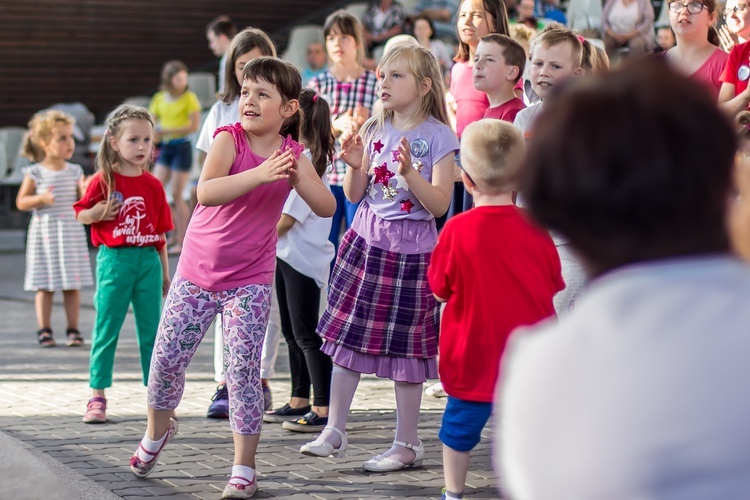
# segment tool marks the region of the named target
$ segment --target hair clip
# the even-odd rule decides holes
[[[316,103],[318,99],[318,95],[317,92],[314,92],[313,97],[312,95],[312,99],[313,103]]]

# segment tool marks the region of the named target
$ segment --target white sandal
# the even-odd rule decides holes
[[[424,459],[425,453],[423,443],[420,441],[418,445],[414,445],[399,441],[394,441],[392,444],[411,449],[415,452],[415,459],[411,462],[406,464],[400,461],[380,455],[374,457],[363,464],[364,469],[371,472],[390,472],[408,468],[417,467],[421,466]]]
[[[348,445],[346,433],[333,426],[327,426],[323,429],[331,429],[341,437],[341,443],[339,447],[335,448],[329,443],[321,439],[322,434],[315,440],[304,445],[300,448],[300,452],[305,455],[319,457],[326,457],[333,456],[336,458],[340,458],[344,457]]]

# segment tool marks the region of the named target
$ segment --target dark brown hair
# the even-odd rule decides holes
[[[170,91],[174,90],[172,86],[172,80],[175,75],[183,71],[187,73],[188,69],[184,63],[178,60],[172,60],[166,62],[162,68],[160,79],[161,83],[159,87],[163,90]]]
[[[235,101],[239,97],[241,86],[237,81],[235,74],[235,67],[237,59],[256,48],[258,48],[262,56],[277,57],[276,49],[274,44],[265,32],[259,29],[250,27],[243,30],[234,37],[227,52],[228,56],[225,63],[225,72],[224,91],[218,94],[216,97],[226,104],[230,104]]]
[[[357,61],[361,64],[364,58],[364,36],[361,23],[359,19],[350,13],[342,9],[334,12],[327,17],[324,24],[324,38],[327,38],[335,26],[343,34],[354,37],[357,48]]]
[[[298,100],[302,89],[300,72],[291,63],[272,57],[264,56],[255,59],[246,65],[243,72],[244,79],[248,79],[253,81],[264,80],[276,88],[285,103],[294,100]],[[301,114],[299,110],[285,121],[279,133],[283,136],[290,135],[294,140],[299,141],[300,134]]]
[[[625,65],[621,70],[596,74],[571,82],[563,98],[551,100],[537,120],[525,164],[521,188],[532,216],[540,223],[565,235],[594,276],[630,263],[673,257],[725,252],[730,249],[725,219],[732,182],[736,137],[731,125],[702,86],[677,73],[661,58],[648,58]]]
[[[230,40],[234,38],[237,33],[237,28],[234,22],[227,16],[219,16],[209,23],[206,28],[206,32],[211,32],[217,36],[224,35]]]
[[[301,91],[299,100],[303,118],[301,128],[301,139],[310,150],[313,165],[318,175],[322,177],[333,160],[335,152],[335,138],[331,121],[330,108],[326,100],[318,95],[314,90],[306,88]]]

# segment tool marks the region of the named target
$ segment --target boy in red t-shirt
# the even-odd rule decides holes
[[[448,399],[439,436],[443,444],[443,456],[446,487],[443,498],[462,498],[472,449],[479,443],[482,431],[491,414],[495,383],[498,376],[500,359],[510,333],[518,326],[533,324],[554,314],[553,296],[564,287],[558,254],[550,235],[529,223],[512,201],[524,148],[521,133],[511,123],[490,119],[483,119],[466,127],[461,144],[462,179],[467,190],[474,196],[475,208],[450,219],[441,233],[428,270],[429,283],[438,301],[447,302],[442,317],[439,345],[440,356],[439,375]]]
[[[526,61],[526,54],[524,48],[516,41],[505,35],[494,33],[482,38],[476,49],[475,64],[472,70],[473,84],[475,89],[486,93],[489,101],[489,107],[485,112],[482,118],[494,118],[513,123],[518,112],[526,107],[523,101],[515,94],[515,87],[523,75]]]

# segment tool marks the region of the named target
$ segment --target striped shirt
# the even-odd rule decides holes
[[[327,101],[331,109],[331,117],[333,121],[343,114],[360,106],[365,107],[371,114],[373,105],[378,98],[379,85],[374,71],[367,70],[356,80],[349,82],[343,82],[336,79],[328,69],[315,77],[310,81],[309,86]],[[344,162],[337,158],[334,163],[335,167],[329,175],[329,181],[331,185],[342,186],[346,169]],[[337,142],[337,150],[341,144]]]
[[[24,169],[24,174],[34,181],[36,194],[51,192],[54,197],[54,203],[34,209],[27,236],[26,255],[26,270],[24,282],[24,290],[76,290],[93,284],[85,231],[83,225],[77,220],[73,206],[78,198],[78,187],[83,175],[82,169],[79,165],[67,163],[62,170],[53,170],[36,163]]]

